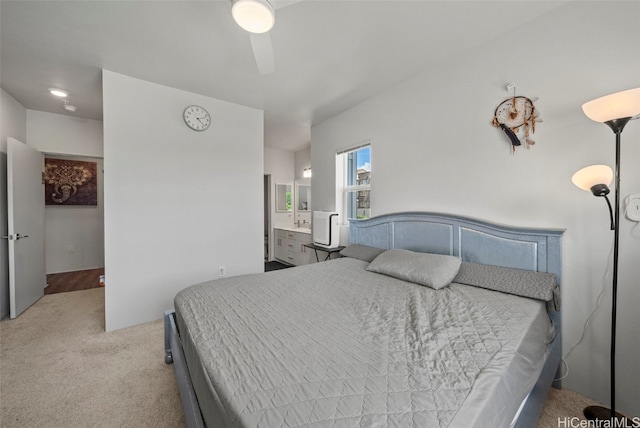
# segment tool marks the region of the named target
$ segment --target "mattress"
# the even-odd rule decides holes
[[[366,271],[367,263],[350,257],[261,274],[232,277],[192,286],[180,292],[175,299],[176,316],[187,364],[206,426],[251,427],[310,426],[317,427],[389,426],[408,427],[468,427],[509,426],[518,408],[537,380],[553,330],[543,302],[455,283],[437,290]]]

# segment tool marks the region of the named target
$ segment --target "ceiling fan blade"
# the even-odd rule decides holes
[[[300,2],[305,0],[271,0],[270,2],[272,5],[275,10]]]
[[[261,74],[269,74],[275,72],[275,65],[273,49],[270,34],[268,32],[260,34],[250,33],[250,39],[252,48],[258,69]]]

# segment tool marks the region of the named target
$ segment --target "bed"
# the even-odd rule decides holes
[[[506,227],[459,216],[423,212],[391,214],[350,223],[350,243],[340,259],[260,274],[238,276],[191,286],[176,295],[175,309],[165,312],[165,361],[174,365],[188,427],[262,426],[266,427],[297,426],[534,427],[549,389],[556,377],[561,357],[561,317],[557,300],[561,274],[561,230]]]

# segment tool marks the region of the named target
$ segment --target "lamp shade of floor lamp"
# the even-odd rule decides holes
[[[605,96],[585,103],[582,108],[586,116],[595,121],[604,123],[610,127],[615,135],[616,143],[615,166],[615,199],[613,213],[608,197],[611,178],[610,168],[605,165],[594,165],[582,169],[572,176],[572,181],[583,190],[591,191],[595,196],[601,196],[605,198],[609,207],[611,222],[611,228],[614,232],[613,278],[612,283],[611,347],[610,352],[610,408],[599,406],[589,406],[584,409],[583,413],[588,420],[601,421],[611,421],[611,426],[631,426],[629,421],[622,415],[615,410],[615,366],[618,266],[620,203],[620,148],[621,134],[625,126],[631,119],[640,114],[640,87]],[[614,425],[614,419],[618,419]]]

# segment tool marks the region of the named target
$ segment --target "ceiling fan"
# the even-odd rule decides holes
[[[275,72],[275,65],[273,48],[269,31],[272,29],[275,23],[275,10],[298,2],[303,0],[231,0],[232,4],[232,15],[237,24],[246,31],[250,33],[250,39],[253,52],[258,69],[261,74],[269,74]]]

